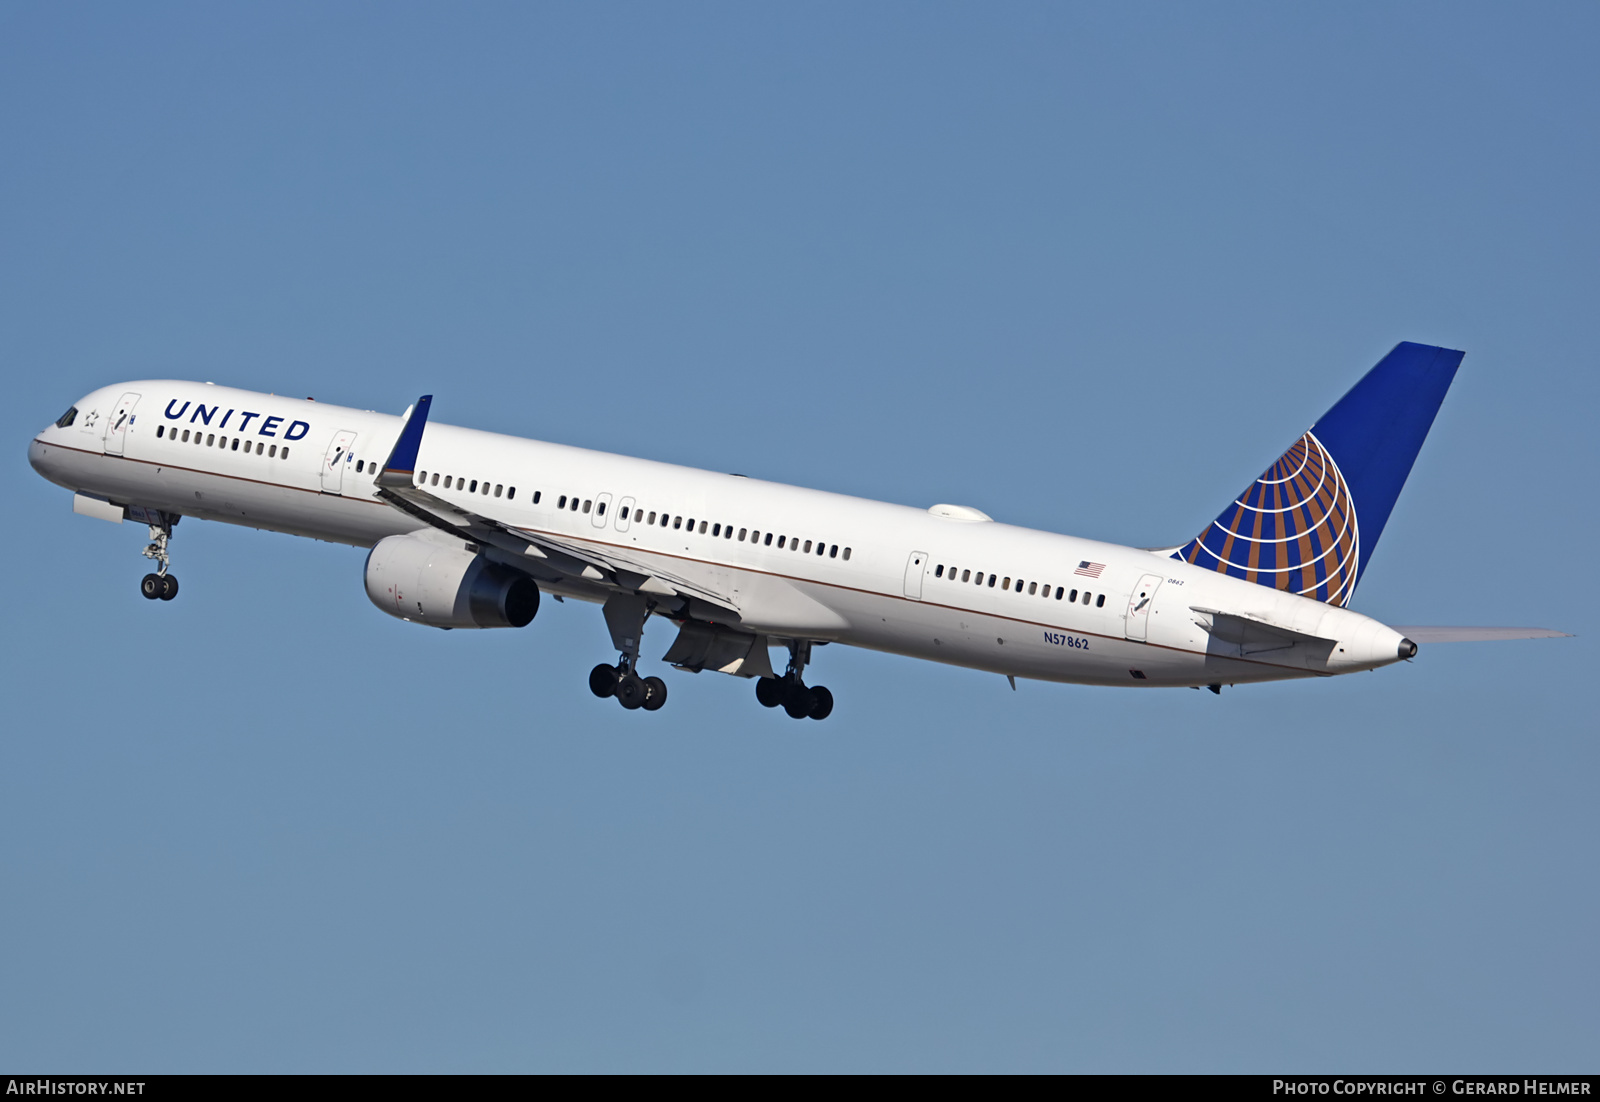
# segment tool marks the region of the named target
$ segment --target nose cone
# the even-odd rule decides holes
[[[57,445],[49,443],[42,436],[34,438],[30,443],[28,454],[29,462],[33,469],[46,479],[58,485],[68,486],[67,473],[62,461],[69,453]]]

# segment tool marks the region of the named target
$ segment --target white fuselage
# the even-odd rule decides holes
[[[430,422],[415,467],[433,495],[522,532],[619,552],[692,582],[737,613],[737,625],[774,640],[832,641],[1030,679],[1123,686],[1187,686],[1327,675],[1382,666],[1400,659],[1401,634],[1358,613],[1212,572],[1155,552],[841,495]],[[51,482],[112,502],[362,546],[425,526],[376,496],[374,479],[404,424],[401,417],[193,382],[149,380],[109,386],[82,398],[74,425],[44,429],[32,442],[29,460]],[[1214,611],[1333,643],[1332,647],[1241,642],[1211,628]],[[606,589],[577,577],[540,586],[569,597],[604,601]]]

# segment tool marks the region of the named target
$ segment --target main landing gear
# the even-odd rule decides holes
[[[149,524],[150,543],[143,551],[143,556],[158,562],[158,570],[143,577],[140,584],[141,593],[146,599],[171,601],[177,594],[180,588],[176,577],[169,573],[170,559],[168,548],[172,535],[173,526],[180,518],[164,513],[158,513],[159,522]]]
[[[588,686],[597,698],[615,697],[625,710],[657,711],[663,706],[667,697],[667,686],[661,678],[654,676],[640,678],[636,671],[643,626],[655,605],[653,601],[635,594],[617,594],[606,600],[603,611],[613,642],[621,653],[615,666],[601,664],[591,669]]]
[[[783,677],[762,677],[756,683],[756,695],[759,703],[768,708],[782,707],[791,718],[823,720],[831,714],[834,704],[833,694],[824,686],[807,687],[803,681],[803,671],[810,658],[811,642],[799,641],[790,645],[791,659]]]
[[[589,676],[589,686],[594,695],[600,698],[615,697],[626,710],[642,709],[654,712],[664,705],[667,695],[667,686],[661,678],[654,676],[641,678],[634,671],[625,654],[616,666],[601,664],[593,668]]]

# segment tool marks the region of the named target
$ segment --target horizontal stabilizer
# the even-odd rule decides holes
[[[1194,621],[1215,640],[1238,647],[1241,655],[1287,649],[1299,645],[1320,651],[1324,659],[1337,641],[1286,628],[1249,615],[1225,612],[1200,606],[1189,606],[1192,612],[1200,614]]]
[[[1464,626],[1396,626],[1392,628],[1416,643],[1472,642],[1564,637],[1572,637],[1570,633],[1541,628]]]

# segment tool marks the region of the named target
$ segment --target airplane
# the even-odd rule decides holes
[[[390,617],[442,629],[526,628],[545,596],[598,603],[619,659],[590,671],[589,690],[630,710],[657,711],[668,697],[664,679],[639,672],[645,624],[654,616],[677,631],[661,661],[682,671],[712,670],[754,680],[759,704],[821,721],[834,710],[832,692],[804,678],[819,646],[841,643],[1019,678],[1102,686],[1210,688],[1372,670],[1415,657],[1419,643],[1557,637],[1552,629],[1390,626],[1351,610],[1350,601],[1465,353],[1406,341],[1396,346],[1192,540],[1164,548],[1135,548],[1004,524],[968,505],[910,507],[432,422],[430,394],[397,416],[191,381],[135,380],[93,390],[30,442],[29,463],[45,478],[72,491],[75,513],[149,527],[144,597],[169,601],[179,592],[169,556],[174,529],[185,515],[370,548],[363,575],[369,600]],[[782,673],[771,663],[770,647],[788,651]]]

